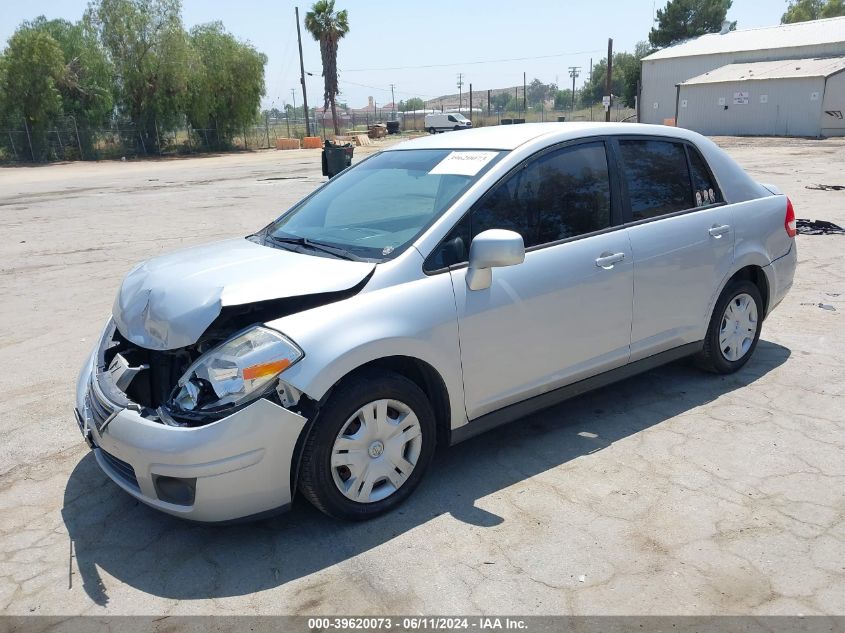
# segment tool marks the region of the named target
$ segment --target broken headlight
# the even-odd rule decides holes
[[[178,382],[170,403],[183,410],[190,411],[238,405],[260,396],[276,377],[303,357],[303,352],[297,345],[278,332],[263,326],[255,326],[236,335],[224,343],[204,354],[192,364]]]

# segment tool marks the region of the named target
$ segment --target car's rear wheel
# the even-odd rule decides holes
[[[717,301],[708,329],[700,359],[703,367],[715,372],[725,374],[732,373],[740,369],[751,357],[757,345],[762,327],[763,313],[764,308],[761,293],[755,284],[746,280],[736,280],[729,283]]]
[[[434,127],[430,127],[429,129],[429,133],[431,134],[435,134],[436,132],[435,128]]]
[[[390,510],[407,498],[418,484],[429,464],[434,453],[436,428],[433,411],[424,393],[413,382],[395,373],[380,371],[366,371],[355,375],[340,385],[321,409],[303,451],[300,490],[320,510],[333,517],[358,520],[374,517]]]

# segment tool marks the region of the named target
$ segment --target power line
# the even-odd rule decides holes
[[[587,54],[601,52],[598,48],[593,50],[577,51],[530,57],[479,60],[475,61],[450,63],[420,65],[389,67],[379,67],[344,69],[340,69],[345,72],[384,71],[435,68],[440,68],[456,66],[508,62],[525,61],[554,58]]]
[[[384,92],[391,92],[391,87],[381,87],[358,83],[343,79],[339,79],[339,83],[343,84],[347,84],[379,91]],[[414,97],[424,97],[433,98],[437,95],[424,94],[419,92],[414,92],[395,90],[395,93],[402,95],[403,94]]]

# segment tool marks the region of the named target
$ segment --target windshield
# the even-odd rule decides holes
[[[332,254],[328,249],[317,249],[318,245],[334,247],[336,252],[350,256],[381,261],[396,256],[432,223],[487,169],[500,157],[501,152],[491,151],[427,150],[400,150],[380,153],[337,176],[269,226],[264,233],[270,243],[283,247],[319,250],[321,255]]]
[[[468,119],[464,116],[461,114],[457,113],[453,115],[458,121],[468,121]]]

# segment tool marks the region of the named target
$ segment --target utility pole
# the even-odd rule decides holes
[[[527,89],[526,74],[524,71],[523,76],[523,112],[525,117],[527,118]]]
[[[473,94],[472,83],[470,83],[469,86],[469,106],[470,122],[472,125],[473,103]]]
[[[306,136],[311,136],[308,112],[304,65],[302,49],[300,25],[298,7],[295,7],[295,11],[297,31],[299,52],[301,72],[301,83],[302,87],[305,119]]]
[[[575,105],[575,84],[576,80],[580,75],[581,67],[570,66],[569,69],[569,74],[572,79],[572,105],[571,109],[574,117]]]
[[[462,103],[462,85],[463,87],[462,73],[458,73],[457,78],[457,86],[459,89],[459,97],[458,112],[460,112]]]
[[[396,121],[395,110],[395,101],[394,90],[395,86],[392,82],[390,85],[391,90],[392,108],[392,120]]]
[[[608,38],[607,69],[605,94],[610,98],[610,103],[607,105],[605,115],[605,121],[610,123],[611,117],[610,109],[612,105],[612,66],[613,44],[612,38]]]

